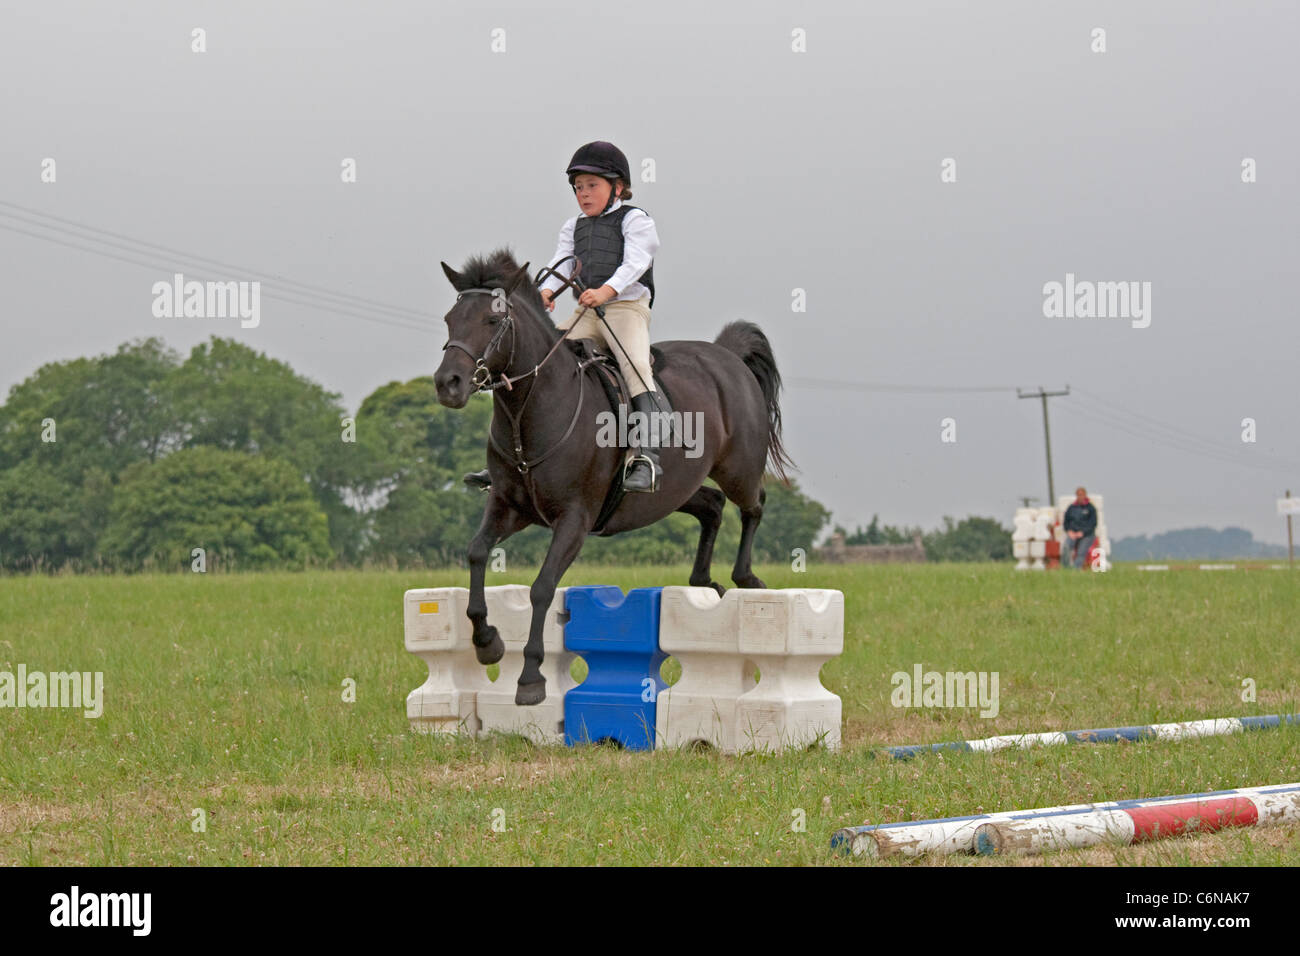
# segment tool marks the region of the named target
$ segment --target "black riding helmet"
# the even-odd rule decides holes
[[[614,180],[622,179],[624,183],[630,185],[631,179],[628,161],[624,153],[613,144],[605,141],[595,141],[581,146],[574,154],[566,171],[570,185],[573,186],[577,175],[581,173],[591,173],[606,179],[613,185]],[[606,210],[615,201],[612,190],[606,205]]]

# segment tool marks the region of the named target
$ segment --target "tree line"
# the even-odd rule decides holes
[[[483,467],[492,400],[483,394],[458,411],[439,405],[431,376],[383,385],[366,397],[353,417],[342,408],[340,396],[295,373],[289,366],[233,340],[214,337],[182,359],[156,337],[123,345],[113,354],[47,364],[12,389],[0,412],[0,567],[7,569],[188,569],[200,548],[208,567],[252,569],[363,565],[444,566],[460,563],[482,513],[482,495],[463,486],[461,474]],[[692,561],[698,537],[697,519],[678,513],[648,529],[586,542],[584,560],[635,563]],[[756,560],[787,559],[791,548],[808,547],[830,514],[797,490],[772,482]],[[549,542],[549,530],[535,526],[503,542],[507,561],[539,564]],[[721,558],[739,543],[739,517],[729,513],[716,543]]]
[[[944,516],[942,527],[926,532],[919,526],[880,526],[879,515],[873,515],[871,523],[865,528],[857,526],[851,534],[842,526],[836,524],[834,531],[845,535],[845,545],[907,545],[920,537],[927,561],[999,561],[1012,559],[1011,529],[1004,527],[995,519],[971,516],[958,522],[950,516]]]
[[[382,385],[365,398],[352,416],[333,394],[281,362],[233,340],[214,337],[182,358],[156,337],[123,344],[113,354],[49,363],[12,388],[0,411],[0,570],[181,570],[201,559],[207,569],[290,569],[379,565],[402,567],[463,565],[465,551],[482,515],[482,495],[462,485],[462,474],[482,467],[492,411],[491,397],[479,394],[461,411],[439,405],[431,375]],[[755,561],[789,561],[797,548],[809,553],[831,513],[797,488],[769,480],[763,523],[754,545]],[[695,518],[677,512],[649,528],[609,537],[589,537],[579,561],[606,563],[668,563],[693,561],[700,528]],[[933,559],[989,559],[997,549],[971,546],[971,529],[945,518],[948,528],[924,537]],[[533,526],[502,543],[507,563],[533,565],[542,562],[550,530]],[[730,563],[740,539],[737,509],[728,506],[715,548],[716,560]],[[878,528],[875,520],[865,536],[893,540],[904,530]]]

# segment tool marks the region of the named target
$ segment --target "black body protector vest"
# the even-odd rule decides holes
[[[624,245],[622,222],[628,212],[639,207],[625,204],[613,212],[595,217],[578,217],[574,229],[574,252],[582,262],[581,279],[587,288],[595,289],[605,284],[619,268],[623,261]],[[650,306],[654,303],[653,260],[644,273],[637,280],[650,291]],[[575,299],[580,295],[576,287],[573,291]]]

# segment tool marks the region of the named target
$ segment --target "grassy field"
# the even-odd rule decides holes
[[[1014,574],[1009,565],[819,566],[807,575],[772,566],[757,569],[771,587],[831,586],[846,594],[845,653],[823,670],[823,682],[844,701],[844,749],[770,756],[542,748],[514,736],[468,740],[411,734],[406,724],[403,698],[426,678],[425,665],[402,648],[401,596],[405,588],[467,584],[464,572],[0,578],[0,671],[103,671],[105,712],[95,720],[67,710],[0,709],[0,864],[774,864],[867,865],[831,856],[829,836],[839,826],[1298,781],[1300,777],[1300,728],[1198,741],[1059,748],[988,755],[946,752],[900,764],[873,757],[869,747],[1027,732],[1300,711],[1300,592],[1295,575],[1280,571],[1141,573],[1123,564],[1108,574]],[[1126,864],[1300,864],[1300,828],[1235,831],[1129,847],[1072,851],[1016,861],[1019,865]],[[1000,713],[988,720],[972,709],[899,709],[891,705],[891,675],[919,664],[926,670],[999,672]],[[688,567],[571,570],[562,584],[684,584]],[[489,584],[530,583],[526,572],[489,575]],[[945,857],[939,866],[1000,865],[992,861]],[[1245,678],[1256,681],[1258,701],[1241,701]],[[356,680],[356,702],[342,700],[346,678]],[[503,811],[504,832],[492,829],[495,810]]]

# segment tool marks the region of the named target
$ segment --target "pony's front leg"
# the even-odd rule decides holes
[[[532,523],[513,509],[504,499],[492,493],[488,500],[480,526],[470,544],[467,556],[470,569],[470,594],[466,613],[473,626],[472,640],[478,662],[485,665],[499,662],[504,654],[504,645],[496,627],[487,623],[487,611],[484,590],[486,564],[492,548],[499,542]]]
[[[546,614],[552,603],[559,580],[580,552],[593,520],[582,510],[568,512],[555,522],[553,537],[541,570],[530,590],[532,613],[530,633],[524,652],[525,663],[518,682],[515,701],[518,706],[531,706],[543,702],[546,697],[546,684],[539,668],[544,658],[543,633]]]

